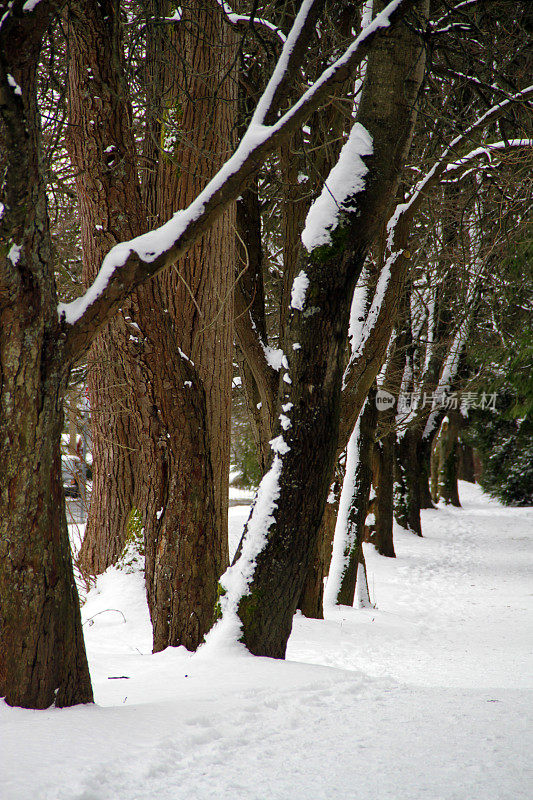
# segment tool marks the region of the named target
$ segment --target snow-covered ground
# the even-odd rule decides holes
[[[111,570],[100,578],[82,610],[97,705],[36,712],[0,706],[0,797],[4,800],[364,800],[514,800],[533,797],[531,766],[531,690],[533,509],[507,509],[483,496],[477,487],[461,484],[462,509],[444,508],[423,513],[424,540],[397,529],[397,560],[386,560],[367,548],[369,579],[377,609],[357,610],[344,607],[330,611],[325,622],[296,617],[286,662],[235,654],[191,654],[180,648],[151,656],[151,635],[141,576]],[[232,539],[237,539],[248,510],[239,506],[229,509]]]

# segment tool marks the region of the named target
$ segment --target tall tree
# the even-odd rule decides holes
[[[325,194],[332,192],[337,213],[318,211],[319,219],[314,223],[307,218],[306,254],[300,255],[299,272],[293,284],[291,306],[282,348],[285,353],[277,402],[284,415],[281,434],[274,444],[274,460],[260,487],[258,499],[244,533],[238,558],[222,582],[228,593],[222,600],[222,623],[242,625],[242,639],[252,653],[283,658],[292,623],[292,619],[315,546],[336,456],[339,405],[344,353],[352,293],[370,247],[388,217],[411,140],[417,97],[425,66],[420,36],[409,26],[400,24],[373,48],[368,61],[366,78],[356,123],[336,169],[330,176]],[[353,170],[356,163],[354,183],[343,187],[338,176],[344,170]],[[248,573],[250,560],[254,563],[248,583],[237,576]],[[428,9],[423,5],[419,7],[423,17]]]
[[[4,167],[3,194],[0,209],[0,448],[1,459],[0,524],[0,693],[9,704],[35,708],[92,702],[92,691],[82,633],[78,597],[73,574],[62,491],[59,441],[63,420],[60,400],[69,379],[64,340],[60,335],[52,262],[36,92],[37,70],[42,39],[49,22],[50,6],[45,0],[30,14],[24,13],[22,3],[0,3],[0,154]]]
[[[230,210],[167,275],[138,291],[113,326],[95,341],[93,387],[97,478],[91,505],[91,517],[82,552],[85,565],[99,572],[118,557],[124,545],[127,521],[134,514],[142,520],[146,543],[146,582],[156,650],[179,643],[194,650],[212,623],[217,579],[227,564],[227,479],[229,460],[230,369],[234,216]],[[145,171],[144,205],[137,176],[138,160],[132,126],[132,111],[124,72],[119,1],[71,3],[72,46],[70,139],[81,211],[85,273],[91,282],[109,245],[131,237],[151,221],[165,222],[180,205],[188,204],[205,179],[229,157],[234,112],[234,37],[218,10],[203,2],[190,3],[178,24],[181,30],[163,37],[163,52],[155,53],[153,17],[149,22],[150,89],[160,102],[149,109],[143,157],[157,168]],[[118,392],[128,414],[116,414]],[[151,163],[147,157],[155,138],[159,142]],[[164,16],[166,4],[156,3],[152,11]]]

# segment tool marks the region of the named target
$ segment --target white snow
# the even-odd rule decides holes
[[[368,303],[369,291],[369,275],[368,270],[364,267],[357,282],[354,292],[351,305],[348,337],[350,344],[350,349],[352,353],[357,351],[362,340],[366,312]]]
[[[284,355],[283,350],[274,348],[270,345],[266,345],[260,340],[262,348],[264,352],[266,360],[270,367],[278,371],[281,369]]]
[[[12,75],[8,74],[7,75],[7,79],[8,83],[14,90],[14,94],[20,96],[22,95],[22,91],[21,88]]]
[[[395,229],[401,217],[408,212],[419,200],[428,185],[439,171],[445,172],[455,170],[479,155],[490,153],[491,148],[497,150],[502,149],[502,145],[520,146],[529,145],[531,140],[511,140],[507,142],[496,142],[476,149],[466,156],[453,163],[446,165],[446,161],[452,154],[458,145],[468,140],[471,134],[480,128],[502,109],[530,94],[533,89],[533,84],[490,108],[468,127],[465,132],[455,137],[443,151],[440,157],[413,189],[408,200],[404,203],[398,204],[387,225],[388,236],[387,245],[389,251],[393,249]]]
[[[200,200],[201,195],[186,210],[176,212],[170,220],[159,228],[128,241],[117,244],[106,255],[95,280],[85,294],[71,302],[58,304],[58,314],[60,318],[64,316],[67,323],[74,324],[94,301],[99,297],[108,284],[109,280],[117,268],[124,266],[128,258],[132,253],[136,253],[144,262],[151,263],[169,248],[177,240],[191,222],[198,217],[204,208],[204,204]]]
[[[291,302],[290,307],[303,312],[305,302],[306,292],[309,286],[309,280],[305,272],[302,269],[294,279],[291,291]]]
[[[508,509],[484,497],[476,486],[460,484],[463,509],[445,507],[423,513],[424,539],[396,528],[396,559],[381,558],[370,545],[365,549],[373,609],[333,608],[321,622],[296,615],[286,661],[249,657],[242,651],[191,654],[177,647],[152,656],[150,625],[141,575],[111,569],[99,579],[82,610],[86,640],[97,705],[37,712],[0,706],[0,796],[6,800],[344,800],[526,800],[531,790],[531,690],[532,601],[531,589],[533,509]],[[230,543],[235,548],[249,510],[245,506],[230,509]]]
[[[291,427],[291,422],[289,417],[285,414],[280,414],[279,417],[280,423],[283,430],[288,430],[289,427]]]
[[[178,351],[181,358],[188,362],[193,366],[194,366],[194,362],[182,351],[180,347],[177,347]]]
[[[15,267],[18,262],[20,258],[21,249],[20,245],[13,244],[8,252],[7,257]]]
[[[240,22],[250,22],[252,19],[249,15],[244,15],[235,13],[230,5],[224,0],[217,0],[218,4],[222,7],[229,21],[233,24],[237,24]],[[254,17],[253,18],[253,22],[257,25],[268,28],[273,33],[283,42],[285,42],[286,38],[282,31],[271,22],[265,19]]]
[[[282,435],[278,435],[278,436],[272,439],[269,443],[273,452],[282,455],[289,452],[290,448],[284,440]]]
[[[370,336],[378,320],[391,278],[392,269],[399,254],[395,252],[388,257],[380,273],[376,287],[369,310],[361,324],[356,325],[352,321],[353,329],[353,337],[351,341],[351,353],[350,360],[343,376],[343,389],[345,384],[346,376],[354,361],[358,359],[363,353],[364,347]]]
[[[282,464],[281,456],[284,451],[282,444],[286,446],[281,436],[270,442],[275,455],[271,467],[261,480],[247,525],[246,535],[243,541],[239,559],[227,569],[220,579],[220,584],[226,592],[220,598],[221,617],[206,637],[206,644],[200,648],[199,655],[203,658],[210,653],[216,658],[228,653],[246,653],[244,646],[239,643],[241,632],[241,625],[237,612],[240,600],[249,593],[249,586],[255,570],[256,558],[263,549],[267,540],[268,531],[274,520],[273,513],[276,508],[280,491],[279,480]]]
[[[351,200],[356,194],[364,189],[366,175],[369,169],[361,158],[371,155],[373,151],[372,138],[368,131],[359,123],[355,123],[350,132],[348,139],[341,150],[338,161],[330,172],[319,197],[312,204],[307,215],[304,229],[300,239],[309,253],[318,246],[331,244],[331,233],[338,225],[339,215],[348,207]]]

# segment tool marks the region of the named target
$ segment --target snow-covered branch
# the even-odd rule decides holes
[[[263,30],[277,38],[280,42],[285,43],[287,38],[281,30],[271,22],[266,19],[235,13],[230,5],[224,0],[215,0],[223,11],[224,17],[230,24],[237,27],[252,26]]]
[[[342,487],[333,542],[331,562],[324,594],[324,606],[332,606],[336,604],[343,578],[349,564],[349,559],[354,547],[357,533],[357,525],[355,521],[350,519],[350,511],[353,505],[357,490],[356,476],[359,460],[361,418],[362,412],[359,416],[347,447],[345,477]]]
[[[480,157],[485,156],[492,165],[492,153],[512,148],[527,147],[533,147],[533,139],[514,139],[505,141],[504,140],[479,146],[457,160],[447,165],[446,169],[446,173],[451,173],[456,171],[465,169],[470,166],[472,161]]]
[[[442,23],[455,13],[475,4],[479,2],[479,0],[464,0],[455,6],[447,10],[445,14],[444,14],[434,22],[430,24],[431,29],[436,30],[443,31],[439,27]]]
[[[428,192],[446,176],[463,169],[481,155],[505,149],[500,142],[478,147],[455,161],[453,159],[473,136],[505,113],[512,103],[522,102],[533,96],[533,86],[530,86],[488,110],[462,134],[454,139],[429,171],[415,186],[410,198],[404,203],[398,205],[387,226],[388,234],[386,260],[379,277],[371,306],[361,332],[358,347],[352,354],[344,374],[339,443],[340,451],[345,447],[363,403],[368,389],[384,357],[395,317],[395,308],[410,265],[410,254],[408,250],[409,233],[413,220]],[[509,146],[528,146],[531,140],[511,140]]]
[[[132,290],[183,255],[188,249],[238,195],[263,161],[281,142],[306,121],[310,114],[324,102],[333,90],[347,79],[370,51],[373,41],[410,8],[415,0],[393,0],[358,36],[339,59],[329,66],[295,104],[272,125],[265,125],[265,120],[275,104],[278,90],[288,69],[293,68],[293,53],[297,52],[300,37],[307,36],[305,28],[315,0],[304,0],[284,46],[276,67],[260,100],[249,126],[236,151],[187,209],[177,212],[169,222],[151,232],[115,246],[105,258],[97,278],[84,295],[73,302],[59,305],[58,311],[64,325],[72,357],[77,357],[86,350],[97,331],[120,305]]]
[[[460,150],[465,143],[472,139],[472,136],[503,115],[513,103],[523,102],[533,96],[533,85],[530,86],[492,107],[476,120],[464,133],[457,136],[445,149],[441,156],[425,176],[415,186],[410,197],[405,203],[398,205],[387,227],[389,234],[387,245],[390,252],[394,251],[394,234],[396,226],[401,218],[411,221],[421,205],[428,191],[439,183],[448,168],[452,169],[451,160]],[[490,145],[485,145],[473,151],[477,156],[490,149]],[[528,143],[530,140],[511,140],[515,142]],[[458,164],[464,159],[459,159]],[[501,143],[495,143],[496,147]]]

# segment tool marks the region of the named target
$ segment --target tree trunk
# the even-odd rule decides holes
[[[459,437],[458,446],[458,479],[466,481],[466,482],[475,483],[474,451],[471,445],[463,441]]]
[[[328,574],[329,568],[338,507],[338,496],[334,503],[326,503],[318,535],[317,547],[309,569],[308,569],[298,606],[304,616],[315,619],[324,619],[323,608],[324,580]]]
[[[92,692],[82,632],[78,596],[73,573],[62,489],[59,444],[63,423],[62,409],[57,407],[57,397],[63,389],[66,376],[60,360],[47,343],[55,342],[51,333],[57,326],[57,313],[49,295],[44,315],[36,312],[39,304],[33,288],[30,292],[21,291],[0,314],[0,364],[3,376],[0,399],[2,444],[0,451],[3,467],[0,507],[0,625],[0,692],[8,704],[32,708],[46,708],[54,704],[59,707],[92,701]]]
[[[430,472],[431,450],[431,441],[420,434],[417,445],[417,455],[420,504],[420,509],[434,508],[430,487]]]
[[[432,492],[435,503],[441,498],[445,503],[460,507],[457,472],[458,466],[458,447],[459,419],[457,413],[449,412],[442,422],[434,446],[432,473]]]
[[[72,3],[70,8],[69,127],[67,140],[72,164],[75,170],[80,219],[83,265],[82,277],[86,287],[93,282],[108,251],[117,243],[132,238],[145,230],[146,220],[136,173],[136,157],[127,98],[128,94],[124,76],[120,67],[122,58],[118,4],[112,0],[106,0],[99,6],[95,3]],[[87,380],[90,400],[93,450],[93,489],[85,535],[79,556],[81,568],[89,574],[99,574],[116,561],[124,548],[128,520],[137,503],[136,495],[141,438],[135,404],[128,385],[128,373],[131,369],[128,343],[132,330],[127,327],[131,312],[128,304],[97,337],[89,352]]]
[[[8,704],[32,708],[43,708],[92,702],[92,690],[83,640],[78,597],[73,575],[63,496],[59,444],[63,423],[61,397],[65,390],[68,374],[59,328],[53,275],[44,179],[41,169],[39,122],[36,101],[36,73],[42,37],[48,25],[49,8],[45,3],[32,14],[4,14],[0,31],[0,152],[4,169],[0,226],[0,503],[0,693]]]
[[[176,62],[175,85],[170,94],[163,134],[168,146],[160,162],[160,190],[159,209],[161,221],[170,218],[177,208],[186,208],[233,151],[237,111],[237,83],[235,69],[237,50],[236,34],[209,0],[195,0],[185,5],[181,19],[180,50],[173,56]],[[228,497],[230,446],[231,393],[233,350],[233,289],[235,278],[235,205],[232,205],[174,267],[162,274],[159,280],[167,309],[175,322],[179,346],[195,364],[205,392],[209,446],[214,479],[215,521],[218,538],[214,554],[219,575],[228,564]]]
[[[353,545],[346,557],[346,567],[342,575],[337,600],[337,604],[353,605],[356,586],[360,566],[366,569],[364,563],[363,547],[365,524],[368,512],[369,499],[372,480],[372,455],[378,416],[375,400],[376,392],[373,388],[361,414],[358,447],[359,452],[355,476],[345,476],[353,480],[354,487],[348,514],[348,525],[354,527],[355,535],[351,537]]]
[[[212,484],[213,430],[207,418],[204,384],[216,384],[217,403],[211,402],[225,419],[229,416],[229,385],[231,326],[227,309],[231,307],[229,268],[232,236],[227,234],[228,217],[201,241],[187,261],[188,276],[183,279],[182,264],[170,271],[174,279],[160,277],[138,291],[123,314],[122,337],[115,336],[124,366],[124,377],[136,430],[135,445],[143,461],[130,459],[130,472],[118,475],[118,482],[100,487],[108,494],[107,505],[119,498],[130,512],[136,507],[140,508],[146,538],[146,583],[154,636],[154,650],[181,644],[194,650],[212,623],[217,580],[227,561],[227,478],[221,502],[222,469],[229,470],[228,433],[220,422],[221,435],[214,439],[219,468],[217,513]],[[107,4],[85,3],[73,7],[74,48],[73,92],[76,112],[72,151],[77,158],[80,196],[85,205],[83,219],[90,239],[101,218],[117,241],[130,238],[135,231],[128,230],[129,219],[144,227],[147,211],[151,219],[169,217],[177,204],[175,168],[163,162],[158,174],[147,179],[144,194],[147,210],[143,207],[136,171],[136,157],[126,91],[121,92],[120,43],[116,2],[109,0]],[[187,78],[194,98],[206,69],[211,81],[215,80],[214,64],[202,62],[203,50],[184,39],[196,59]],[[175,295],[184,282],[189,292],[202,287],[186,308],[176,308]],[[220,24],[218,12],[211,11],[201,26],[206,36]],[[125,540],[111,534],[115,546],[105,545],[107,553],[118,555]],[[85,255],[95,269],[101,257],[88,244]],[[211,127],[202,128],[197,121],[193,132],[199,141]],[[92,536],[85,552],[99,549],[101,541]],[[216,380],[222,374],[220,385],[226,388],[225,403],[221,403],[222,390]],[[187,357],[192,353],[202,364],[197,367]],[[225,249],[217,247],[218,239],[225,234]],[[168,81],[166,70],[159,73],[160,81]],[[207,382],[206,369],[214,357],[214,361]],[[112,419],[115,435],[121,420]],[[134,496],[128,500],[130,483],[134,488]],[[206,246],[211,248],[208,257],[202,258]],[[185,345],[183,338],[184,329],[190,334]],[[221,114],[228,126],[228,110]],[[228,137],[220,140],[227,149]],[[91,163],[85,160],[92,151]]]
[[[400,526],[415,533],[419,536],[422,536],[420,512],[420,468],[418,460],[417,443],[418,445],[417,430],[408,427],[396,441],[394,471],[395,475],[394,498],[394,513],[396,520]]]
[[[380,555],[395,558],[393,539],[393,495],[394,491],[393,472],[394,446],[394,434],[390,433],[381,440],[376,448],[376,463],[379,471],[376,478],[375,521],[375,546]]]
[[[263,272],[263,259],[261,235],[261,218],[257,183],[256,179],[243,194],[237,203],[236,220],[239,241],[235,298],[235,330],[238,353],[237,357],[250,421],[254,437],[261,474],[265,474],[270,456],[270,442],[275,411],[274,403],[275,389],[272,372],[265,369],[258,373],[258,363],[264,363],[264,352],[260,346],[267,343]],[[259,345],[262,351],[258,360],[256,350]],[[254,353],[249,352],[254,347]]]
[[[232,586],[222,602],[222,609],[236,608],[242,627],[242,640],[253,654],[284,658],[293,617],[316,544],[320,522],[330,485],[337,445],[340,395],[351,296],[369,249],[387,218],[397,189],[400,171],[409,148],[415,116],[414,105],[423,73],[423,59],[417,34],[401,23],[378,43],[369,56],[365,84],[357,119],[372,135],[374,148],[364,189],[331,234],[332,243],[315,249],[299,262],[309,281],[303,311],[291,307],[283,343],[285,360],[280,382],[279,403],[289,408],[289,425],[277,442],[278,451],[260,489],[261,496],[271,490],[267,513],[262,503],[256,504],[244,535],[238,558],[249,553],[248,530],[259,527],[264,536],[264,545],[254,557],[253,575],[246,594],[234,597]]]
[[[212,472],[206,423],[206,403],[203,387],[193,363],[180,356],[168,319],[153,318],[149,341],[140,340],[135,379],[142,428],[146,437],[144,467],[151,479],[143,483],[140,506],[150,510],[144,520],[145,554],[145,574],[148,602],[153,629],[153,651],[158,652],[169,646],[182,645],[194,651],[212,625],[220,565],[215,556],[218,539],[216,522]],[[155,340],[165,358],[156,357],[150,362],[150,350]]]

